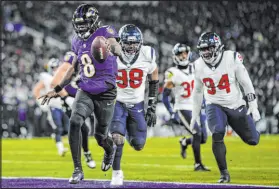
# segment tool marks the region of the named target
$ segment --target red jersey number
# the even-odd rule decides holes
[[[220,90],[226,90],[227,93],[230,93],[230,85],[229,81],[228,74],[223,74],[217,86]],[[208,94],[215,95],[216,93],[216,89],[213,79],[209,78],[204,78],[203,81],[204,85],[206,85],[209,89],[207,90]]]
[[[140,69],[135,68],[128,71],[124,69],[120,70],[118,70],[117,81],[118,79],[117,86],[120,88],[124,88],[128,87],[128,85],[132,88],[139,88],[142,83],[143,71]],[[129,81],[128,78],[128,73],[129,75]],[[120,81],[122,82],[119,82]]]
[[[181,97],[186,98],[190,97],[191,95],[192,90],[194,87],[194,80],[192,80],[191,83],[187,82],[184,82],[180,85],[183,86],[184,90],[183,96],[182,94]]]

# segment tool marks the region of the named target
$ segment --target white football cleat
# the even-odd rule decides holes
[[[56,144],[59,156],[63,156],[61,157],[65,156],[65,155],[68,150],[68,149],[64,147],[63,142],[59,141],[61,142],[57,142]]]
[[[92,169],[96,167],[96,164],[91,155],[91,153],[89,150],[88,152],[84,152],[85,160],[88,167]]]
[[[67,148],[62,148],[64,149],[59,149],[58,152],[59,156],[60,156],[64,157],[66,153],[68,150]]]
[[[123,185],[123,181],[124,177],[123,172],[122,170],[113,170],[112,173],[112,179],[110,185],[117,186]]]

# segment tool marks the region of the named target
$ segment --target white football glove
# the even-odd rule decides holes
[[[259,121],[261,117],[259,112],[258,109],[257,101],[256,100],[252,100],[254,101],[248,102],[249,106],[247,113],[247,115],[252,114],[253,119],[255,122]]]
[[[190,124],[190,128],[192,132],[192,134],[196,134],[197,132],[194,128],[196,121],[199,127],[201,126],[200,119],[200,115],[199,115],[195,117],[192,117]]]

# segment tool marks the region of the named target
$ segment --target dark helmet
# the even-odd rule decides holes
[[[174,63],[181,66],[187,66],[189,63],[189,59],[191,52],[191,48],[185,44],[177,43],[173,48],[172,50],[173,58]],[[182,59],[178,58],[180,57],[178,56],[184,52],[186,52],[188,54],[186,58],[182,60]]]
[[[199,53],[203,60],[207,63],[213,63],[222,52],[224,46],[222,43],[220,38],[216,33],[212,32],[204,32],[206,33],[202,33],[199,39],[198,43],[197,48],[199,51]]]
[[[120,43],[121,46],[123,51],[126,56],[132,56],[136,55],[139,51],[143,42],[143,38],[141,30],[139,28],[132,24],[127,24],[123,26],[122,26],[119,31]]]
[[[98,11],[96,8],[90,5],[86,4],[82,4],[78,6],[73,15],[72,19],[72,23],[75,31],[80,38],[85,39],[86,39],[99,28],[100,24],[100,21],[98,21],[99,16]]]

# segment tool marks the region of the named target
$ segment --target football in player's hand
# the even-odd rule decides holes
[[[107,49],[106,38],[102,36],[97,36],[93,41],[91,47],[91,53],[94,58],[97,62],[102,63],[105,61],[109,54],[109,51]]]

